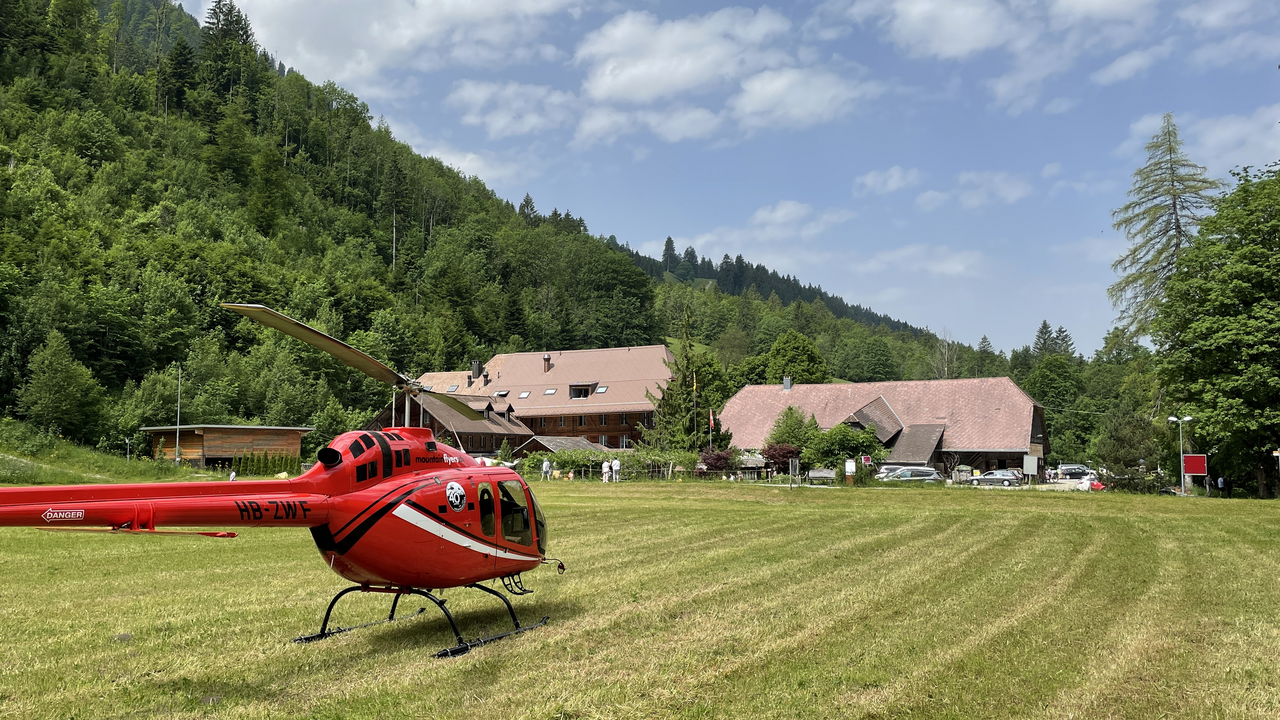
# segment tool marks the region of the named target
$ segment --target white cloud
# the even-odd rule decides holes
[[[513,82],[501,83],[462,80],[455,83],[453,90],[445,99],[445,104],[463,110],[462,120],[463,124],[484,126],[490,139],[540,132],[573,123],[577,98],[571,93],[558,91],[546,86],[528,85]]]
[[[711,135],[721,124],[722,120],[719,115],[701,107],[676,107],[663,111],[647,111],[638,114],[640,120],[646,124],[652,132],[665,141],[674,142],[691,138],[702,138]]]
[[[1060,114],[1068,111],[1075,107],[1078,103],[1078,99],[1063,97],[1059,97],[1052,100],[1045,105],[1043,109],[1044,113],[1049,115]]]
[[[1218,30],[1231,28],[1250,23],[1256,23],[1275,13],[1277,9],[1271,0],[1204,0],[1177,10],[1178,17],[1200,30]]]
[[[1190,56],[1190,63],[1203,69],[1233,66],[1247,66],[1260,61],[1272,61],[1280,57],[1280,35],[1263,35],[1250,31],[1246,31],[1218,42],[1208,43],[1196,49]]]
[[[536,176],[538,163],[525,163],[517,161],[500,159],[492,153],[478,153],[460,150],[446,143],[439,143],[424,151],[424,155],[438,158],[444,164],[454,168],[465,175],[478,177],[491,187],[515,182]]]
[[[777,203],[757,209],[744,226],[723,226],[690,238],[676,238],[677,245],[691,245],[697,248],[700,254],[714,257],[723,253],[736,254],[748,247],[756,262],[764,262],[770,266],[790,273],[807,265],[839,263],[844,251],[825,250],[809,243],[833,228],[853,218],[855,213],[842,208],[829,208],[817,214],[811,205],[793,200],[782,200]]]
[[[1055,254],[1073,258],[1083,258],[1087,263],[1109,266],[1128,249],[1128,243],[1122,236],[1107,235],[1096,237],[1088,237],[1075,241],[1055,246],[1050,250]]]
[[[763,7],[757,12],[744,8],[726,8],[706,15],[661,22],[651,13],[632,11],[618,16],[584,37],[576,51],[575,62],[591,66],[582,87],[584,95],[598,101],[645,103],[720,86],[759,71],[791,64],[794,60],[785,52],[769,45],[790,29],[790,20],[778,13]]]
[[[1057,162],[1052,163],[1049,163],[1044,166],[1041,172],[1041,178],[1052,178],[1062,173],[1062,164]]]
[[[634,113],[626,112],[609,107],[592,107],[585,112],[579,121],[573,141],[574,145],[585,147],[598,143],[610,144],[619,136],[633,131],[636,124]]]
[[[920,208],[926,211],[932,211],[947,203],[950,197],[948,193],[933,190],[929,190],[922,193],[916,197],[915,204]]]
[[[1187,152],[1193,161],[1206,165],[1212,173],[1220,175],[1237,166],[1261,167],[1280,160],[1280,104],[1259,107],[1253,114],[1248,116],[1230,115],[1200,119],[1189,123],[1187,133],[1189,139]]]
[[[1053,0],[1051,8],[1054,15],[1071,20],[1127,20],[1142,16],[1154,9],[1158,0]]]
[[[957,196],[962,206],[966,208],[980,207],[994,201],[1000,201],[1010,205],[1030,195],[1033,189],[1030,183],[1023,177],[1004,172],[966,172],[959,174]]]
[[[1046,79],[1069,71],[1082,56],[1118,49],[1137,41],[1155,21],[1158,0],[826,0],[804,25],[810,37],[840,36],[850,22],[881,29],[886,38],[912,56],[966,61],[995,50],[1006,54],[1010,62],[1005,71],[983,81],[996,105],[1016,115],[1035,107]],[[1046,107],[1051,114],[1069,109],[1071,100],[1058,100]],[[835,28],[833,32],[817,32],[819,27]]]
[[[784,68],[764,71],[744,80],[740,92],[728,101],[728,109],[742,127],[749,130],[770,127],[787,127],[800,128],[830,121],[850,111],[855,100],[878,95],[881,89],[874,83],[853,83],[829,71],[817,68]]]
[[[594,107],[585,112],[579,124],[573,143],[579,147],[587,147],[599,143],[611,144],[620,135],[631,133],[646,127],[665,142],[676,142],[687,139],[708,137],[722,125],[722,117],[704,108],[680,105],[661,110],[625,111],[605,106]]]
[[[1019,34],[1016,19],[1005,6],[994,0],[856,0],[848,9],[848,16],[860,23],[878,17],[881,24],[887,26],[889,37],[898,45],[916,56],[931,56],[948,59],[964,58],[981,51],[1001,47]]]
[[[351,3],[338,0],[243,0],[238,4],[248,15],[263,48],[318,81],[330,79],[363,88],[378,84],[381,71],[391,68],[432,69],[452,64],[494,66],[550,59],[559,53],[553,46],[538,41],[550,16],[577,10],[584,0],[448,0],[441,2],[404,2],[385,0]]]
[[[1168,38],[1159,45],[1139,50],[1132,51],[1118,58],[1105,67],[1093,73],[1090,77],[1093,82],[1100,85],[1109,85],[1130,79],[1152,67],[1155,63],[1168,57],[1173,49],[1173,38]]]
[[[854,195],[874,194],[881,195],[892,193],[919,184],[922,174],[917,168],[905,169],[896,165],[886,170],[874,170],[856,178],[854,185]]]
[[[939,246],[924,244],[914,244],[882,251],[868,259],[856,261],[855,270],[861,274],[878,274],[886,272],[923,271],[936,277],[959,277],[975,275],[985,262],[981,252],[971,250],[953,250],[947,246]]]

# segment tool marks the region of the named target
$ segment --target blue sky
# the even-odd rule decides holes
[[[1280,161],[1280,3],[1275,0],[837,0],[738,6],[726,3],[563,0],[370,0],[242,0],[263,46],[317,83],[331,78],[355,92],[409,144],[483,180],[516,204],[528,191],[544,213],[555,207],[585,217],[591,229],[657,256],[667,235],[718,261],[725,252],[759,262],[900,319],[975,345],[983,333],[1004,350],[1028,343],[1042,318],[1068,329],[1083,352],[1095,349],[1115,316],[1104,290],[1115,279],[1108,265],[1126,246],[1110,224],[1163,112],[1173,112],[1192,159],[1224,179],[1232,167]]]

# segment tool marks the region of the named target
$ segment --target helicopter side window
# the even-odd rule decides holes
[[[495,513],[493,492],[489,483],[481,483],[479,487],[479,505],[481,517],[481,528],[484,535],[491,537],[495,536]]]
[[[532,529],[530,525],[528,504],[523,486],[517,481],[501,481],[499,487],[503,536],[506,541],[528,546],[533,544]]]

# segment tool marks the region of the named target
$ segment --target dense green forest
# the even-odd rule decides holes
[[[1090,359],[1077,354],[1070,333],[1045,321],[1026,345],[1005,355],[984,338],[976,348],[854,305],[738,256],[715,263],[669,241],[661,259],[644,257],[565,211],[540,212],[528,195],[517,207],[474,178],[411,151],[358,98],[332,83],[315,84],[258,48],[247,17],[229,0],[216,0],[201,24],[169,0],[0,0],[0,409],[78,441],[118,453],[143,425],[169,423],[175,415],[180,367],[185,422],[309,425],[308,451],[363,420],[390,398],[387,389],[325,356],[219,308],[222,301],[265,302],[410,373],[461,368],[499,352],[620,346],[686,338],[678,358],[672,403],[692,398],[688,373],[701,372],[700,407],[717,407],[745,383],[896,380],[1010,375],[1047,408],[1053,462],[1081,460],[1167,466],[1177,447],[1162,414],[1205,401],[1199,371],[1164,362],[1181,337],[1170,312],[1152,321],[1155,353],[1137,341],[1145,328],[1116,329]],[[705,415],[688,414],[685,428],[671,421],[659,443],[678,447],[709,432]],[[1241,473],[1254,466],[1268,423],[1252,423],[1253,444],[1223,465]],[[1233,448],[1228,419],[1224,428],[1189,439]],[[1275,178],[1258,174],[1243,186],[1268,188]],[[1159,278],[1182,277],[1164,267]]]

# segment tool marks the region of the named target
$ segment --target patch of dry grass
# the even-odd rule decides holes
[[[544,570],[525,580],[537,593],[514,601],[523,618],[553,617],[549,626],[448,661],[430,657],[452,639],[436,613],[299,647],[288,639],[315,629],[326,602],[344,583],[323,567],[305,531],[251,530],[231,541],[181,537],[104,537],[7,528],[0,535],[0,717],[635,718],[662,717],[1161,717],[1266,718],[1280,716],[1280,506],[1258,502],[1048,493],[852,489],[818,492],[759,486],[559,483],[534,485],[551,523],[551,550],[570,566],[564,577]],[[505,614],[496,601],[469,590],[445,593],[469,637],[502,629]],[[348,624],[384,613],[385,597],[345,599],[337,621]]]

